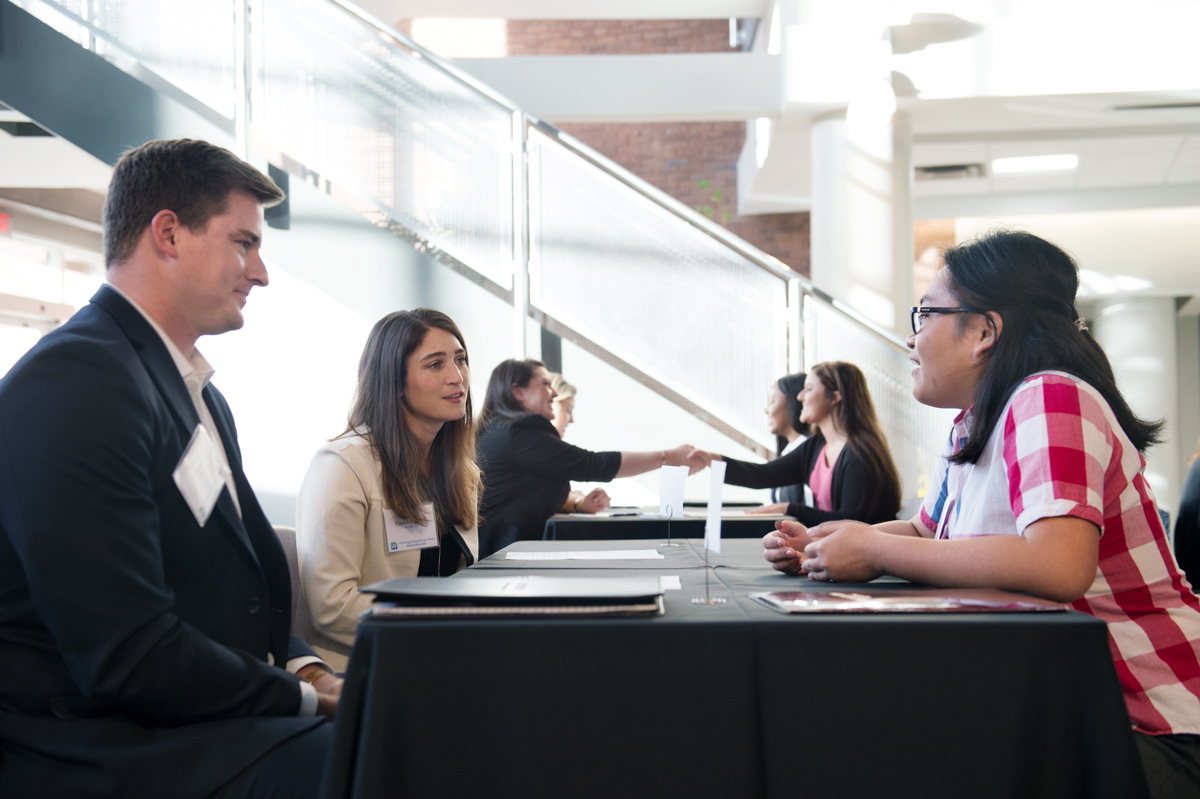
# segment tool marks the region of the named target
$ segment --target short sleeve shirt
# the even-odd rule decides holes
[[[1030,376],[1018,387],[999,417],[981,457],[975,464],[950,464],[948,458],[964,446],[975,422],[970,409],[959,415],[920,513],[921,522],[939,538],[955,539],[998,534],[1022,535],[1029,525],[1043,518],[1074,516],[1095,524],[1100,530],[1098,569],[1094,583],[1072,607],[1107,621],[1110,647],[1135,729],[1152,734],[1183,733],[1200,734],[1200,602],[1174,562],[1151,488],[1144,475],[1145,461],[1127,437],[1101,394],[1089,384],[1063,372],[1044,372]]]

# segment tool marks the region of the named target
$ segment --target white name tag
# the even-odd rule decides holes
[[[222,458],[215,442],[202,424],[198,424],[173,474],[174,481],[201,527],[205,525],[225,484],[225,478],[232,473]]]
[[[420,525],[397,518],[391,510],[384,509],[384,519],[388,553],[425,549],[438,546],[438,540],[435,515],[432,503],[425,503],[423,509],[426,520],[426,525]]]

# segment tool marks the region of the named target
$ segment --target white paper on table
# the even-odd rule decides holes
[[[663,591],[672,590],[680,590],[682,588],[679,575],[660,575],[660,586]]]
[[[724,481],[727,465],[725,461],[714,461],[710,464],[710,484],[707,519],[705,529],[705,550],[721,553],[722,498]]]
[[[668,466],[664,465],[660,469],[659,506],[659,512],[664,516],[679,518],[683,516],[684,506],[685,482],[688,475],[688,466]],[[671,510],[669,514],[667,510],[669,506]]]
[[[631,560],[654,559],[664,559],[663,555],[656,550],[650,549],[640,550],[574,551],[542,551],[508,552],[505,559],[513,560]]]

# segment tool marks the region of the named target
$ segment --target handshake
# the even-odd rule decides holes
[[[677,466],[687,466],[689,470],[689,475],[693,475],[707,467],[715,460],[721,460],[720,455],[698,449],[688,444],[684,444],[672,449],[663,451],[664,465]]]

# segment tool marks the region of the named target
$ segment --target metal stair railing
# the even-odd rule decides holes
[[[743,445],[769,458],[773,442],[763,426],[762,395],[777,377],[823,360],[849,360],[863,367],[903,479],[905,497],[922,493],[950,417],[911,399],[904,342],[821,293],[807,279],[507,99],[346,0],[12,0],[83,46],[202,113],[234,136],[242,147],[321,187],[365,216],[514,305],[515,348],[521,352],[525,317],[531,317],[643,383]]]

